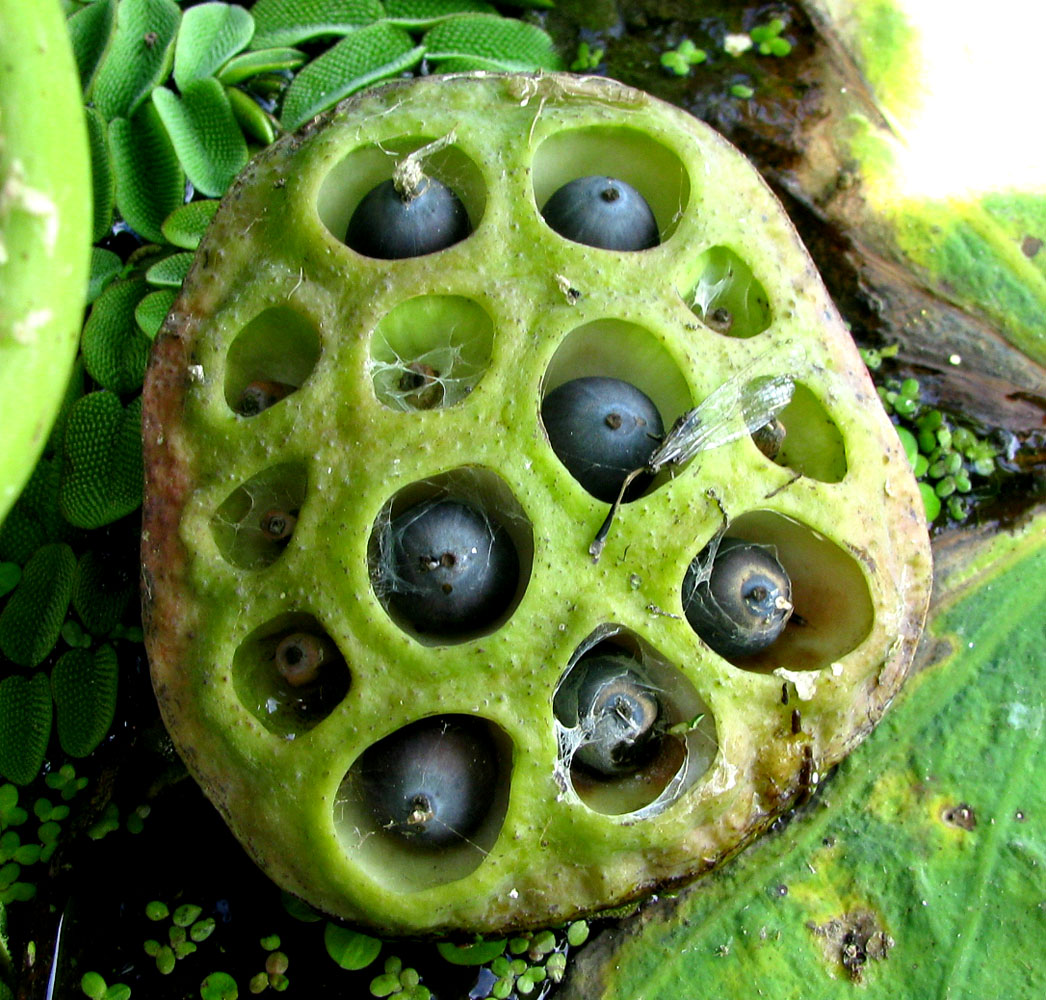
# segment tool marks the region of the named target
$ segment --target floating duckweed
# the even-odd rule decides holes
[[[688,76],[691,68],[706,61],[708,53],[697,47],[690,39],[686,39],[675,49],[664,52],[660,58],[661,67],[678,76]]]
[[[148,902],[145,909],[145,914],[149,920],[156,921],[164,920],[170,913],[169,909],[165,903],[158,900]]]
[[[768,24],[755,27],[749,32],[752,43],[756,46],[760,54],[781,57],[787,56],[792,51],[792,44],[786,39],[780,36],[785,27],[784,21],[779,18],[774,18]]]

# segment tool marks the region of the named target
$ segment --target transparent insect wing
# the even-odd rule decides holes
[[[790,402],[794,389],[794,379],[789,375],[772,376],[763,379],[749,380],[747,368],[718,387],[696,407],[681,416],[651,458],[649,468],[655,472],[665,465],[682,463],[705,451],[724,446],[766,425]]]

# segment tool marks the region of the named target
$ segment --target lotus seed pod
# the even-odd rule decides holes
[[[156,344],[145,384],[144,610],[153,681],[166,723],[193,773],[253,857],[279,884],[328,913],[387,935],[501,934],[593,913],[702,874],[762,830],[859,742],[887,707],[907,672],[927,607],[931,561],[921,500],[902,449],[858,354],[785,213],[746,159],[699,121],[640,92],[602,78],[468,74],[403,81],[363,92],[258,155],[223,202]],[[641,466],[650,476],[643,495],[615,510],[578,480],[550,443],[541,405],[558,386],[589,378],[620,380],[646,396],[669,430]],[[771,552],[788,575],[793,612],[769,645],[739,659],[705,643],[684,615],[685,582],[697,555],[725,537]],[[360,254],[343,240],[359,204],[407,163],[456,193],[471,223],[467,237],[420,256],[385,259]],[[556,190],[591,174],[595,163],[635,190],[655,218],[659,243],[627,253],[562,238],[540,214]],[[322,698],[302,699],[273,666],[278,645],[292,634],[323,636],[337,669]],[[467,507],[472,527],[461,547],[437,544],[453,519],[435,518],[435,539],[398,565],[392,552],[412,512],[445,509]],[[292,386],[282,400],[248,419],[237,410],[244,388],[260,381]],[[411,582],[404,589],[437,608],[427,623],[389,596],[424,561],[436,590]],[[475,557],[493,572],[459,594],[443,555]],[[296,512],[290,543],[273,543],[258,526],[271,509]],[[498,606],[467,626],[454,621],[469,594],[498,591]],[[483,554],[501,536],[516,557],[501,570]],[[455,734],[449,764],[441,757],[442,724]],[[773,420],[775,443],[765,453],[755,438]],[[429,824],[447,808],[454,837]],[[441,785],[444,763],[461,782]]]

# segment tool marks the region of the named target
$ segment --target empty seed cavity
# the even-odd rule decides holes
[[[282,463],[259,472],[234,490],[220,505],[211,520],[211,530],[219,550],[227,561],[242,569],[261,569],[274,563],[284,551],[294,536],[306,491],[306,467],[299,463]]]
[[[227,353],[224,388],[226,402],[233,411],[246,418],[254,417],[274,406],[301,387],[315,367],[320,355],[320,342],[316,325],[303,314],[287,306],[267,308],[247,323],[234,339]]]
[[[380,320],[371,336],[369,369],[376,397],[385,406],[395,410],[414,411],[451,407],[463,401],[475,388],[489,367],[494,339],[494,324],[487,312],[475,301],[461,296],[445,295],[422,295],[406,300],[395,307]]]
[[[322,626],[310,615],[303,613],[287,613],[256,629],[238,648],[233,658],[233,674],[235,689],[242,703],[270,732],[291,739],[306,732],[324,720],[343,700],[350,687],[350,672],[343,655]]]
[[[705,326],[719,334],[737,338],[747,338],[755,336],[768,328],[772,317],[767,293],[746,262],[732,250],[724,246],[715,246],[701,254],[695,262],[688,290],[682,295],[689,307]]]

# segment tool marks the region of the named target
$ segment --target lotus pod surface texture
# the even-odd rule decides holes
[[[327,913],[386,934],[495,933],[562,922],[686,881],[722,862],[804,794],[872,728],[904,680],[923,623],[931,578],[925,518],[909,465],[859,355],[786,215],[751,165],[716,133],[679,110],[605,78],[473,74],[398,82],[359,94],[258,155],[224,199],[155,348],[145,387],[144,597],[151,671],[165,721],[188,766],[257,863],[277,882]],[[651,399],[664,423],[640,491],[616,508],[591,494],[550,446],[541,401],[559,385],[595,377],[625,381]],[[714,652],[685,614],[725,537],[770,551],[789,578],[768,599],[787,624],[767,647],[733,657]],[[392,258],[365,255],[345,243],[356,206],[389,178],[415,194],[437,179],[468,213],[439,250]],[[638,191],[657,221],[656,245],[618,251],[567,239],[544,221],[541,209],[555,192],[578,177],[604,176]],[[460,599],[477,607],[444,624],[439,607]]]

